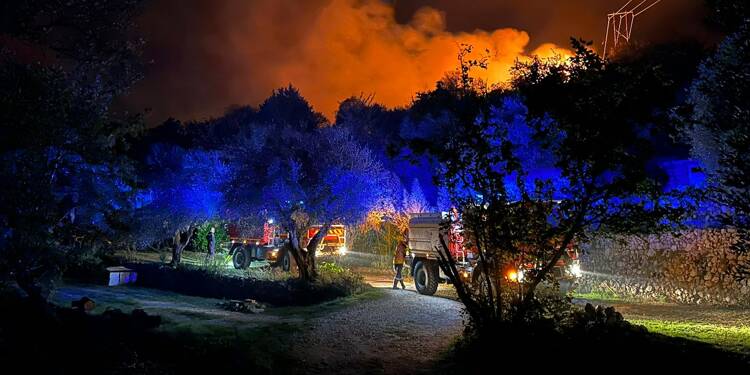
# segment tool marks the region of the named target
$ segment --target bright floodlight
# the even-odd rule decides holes
[[[579,277],[582,275],[582,271],[579,264],[573,264],[572,266],[571,264],[570,270],[571,274],[572,274],[577,277]]]

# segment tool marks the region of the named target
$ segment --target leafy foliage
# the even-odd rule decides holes
[[[215,244],[215,249],[218,254],[222,249],[226,251],[226,244],[229,243],[229,236],[224,226],[222,221],[209,221],[199,226],[196,230],[194,242],[194,248],[200,252],[208,252],[208,242],[207,237],[211,228],[215,228],[214,238]],[[225,247],[221,248],[223,244]]]
[[[634,234],[676,229],[690,206],[683,193],[664,190],[665,176],[652,161],[655,155],[653,141],[660,134],[668,134],[668,110],[676,87],[663,70],[628,61],[603,61],[582,42],[573,40],[574,56],[567,62],[536,60],[516,65],[514,72],[513,90],[484,93],[466,90],[457,94],[441,89],[422,94],[414,105],[415,114],[443,129],[452,129],[451,136],[440,135],[435,139],[422,139],[416,148],[426,147],[441,162],[443,182],[462,211],[462,222],[470,237],[469,247],[476,247],[480,258],[481,282],[469,285],[462,281],[444,242],[442,269],[452,280],[476,325],[492,324],[503,317],[505,266],[520,261],[538,265],[527,277],[517,319],[534,310],[536,286],[550,278],[552,270],[570,247],[583,241],[593,232]]]
[[[227,165],[222,161],[217,151],[205,151],[198,149],[186,150],[180,147],[166,144],[153,144],[140,174],[147,184],[138,194],[138,206],[132,217],[135,239],[138,246],[142,247],[172,236],[177,232],[185,232],[217,217],[224,203],[223,187],[231,172]]]
[[[127,136],[136,133],[142,126],[141,117],[110,111],[113,98],[122,93],[140,76],[137,56],[139,43],[129,31],[136,10],[134,2],[73,2],[36,1],[3,4],[3,39],[12,43],[3,43],[0,53],[0,84],[4,88],[0,96],[0,187],[4,193],[0,196],[0,228],[4,238],[0,245],[0,272],[13,277],[32,297],[43,298],[70,254],[119,244],[124,217],[132,203],[134,188],[131,165],[125,154],[128,147]],[[43,57],[31,65],[14,46],[23,43]]]
[[[322,262],[319,266],[319,277],[317,281],[320,285],[327,286],[331,286],[344,291],[349,295],[360,293],[366,290],[369,286],[365,281],[362,275],[355,273],[336,264],[331,262]]]
[[[735,229],[739,238],[733,248],[740,253],[750,252],[750,156],[747,152],[750,148],[750,91],[747,83],[750,79],[750,69],[745,62],[750,56],[750,23],[745,23],[740,30],[729,36],[721,44],[714,55],[705,60],[700,67],[698,77],[694,80],[689,92],[687,113],[681,113],[684,125],[684,134],[692,146],[692,152],[707,173],[711,183],[709,198],[725,209],[714,212],[722,224]],[[750,276],[750,264],[743,264],[736,271],[737,278],[745,278]]]
[[[354,139],[346,129],[328,126],[324,122],[322,116],[314,111],[295,89],[291,87],[279,90],[261,106],[258,121],[245,129],[238,142],[227,148],[225,153],[236,173],[229,184],[229,210],[237,216],[250,216],[262,211],[268,218],[274,218],[290,235],[290,249],[305,279],[312,279],[316,277],[315,254],[317,245],[332,223],[352,223],[358,221],[383,194],[389,176],[369,150]],[[303,233],[312,224],[323,224],[323,229],[307,244],[299,243]]]

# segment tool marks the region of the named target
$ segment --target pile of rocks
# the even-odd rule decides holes
[[[265,306],[252,299],[246,299],[244,300],[231,300],[217,303],[217,306],[227,310],[232,311],[246,313],[255,313],[253,314],[261,313],[265,311]]]
[[[618,312],[612,306],[604,307],[598,304],[596,307],[587,302],[583,310],[577,311],[575,315],[575,328],[576,328],[587,334],[598,333],[602,333],[616,331],[638,333],[643,333],[647,332],[645,327],[634,325],[625,320],[622,314]]]

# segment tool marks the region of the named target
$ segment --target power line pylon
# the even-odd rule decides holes
[[[616,50],[621,41],[629,42],[633,28],[635,18],[661,1],[662,0],[644,0],[628,10],[625,10],[633,0],[629,0],[626,4],[616,11],[607,15],[607,25],[604,42],[603,58],[606,58],[608,54],[608,45],[612,50]],[[643,5],[647,3],[649,5]]]

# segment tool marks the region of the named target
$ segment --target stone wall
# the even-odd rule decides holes
[[[582,267],[584,274],[579,283],[578,291],[584,293],[592,292],[634,299],[692,304],[706,304],[750,306],[750,280],[737,281],[732,274],[738,264],[749,259],[750,254],[739,255],[729,250],[736,234],[726,229],[697,229],[685,232],[678,236],[670,235],[654,235],[646,237],[598,238],[583,246]]]

